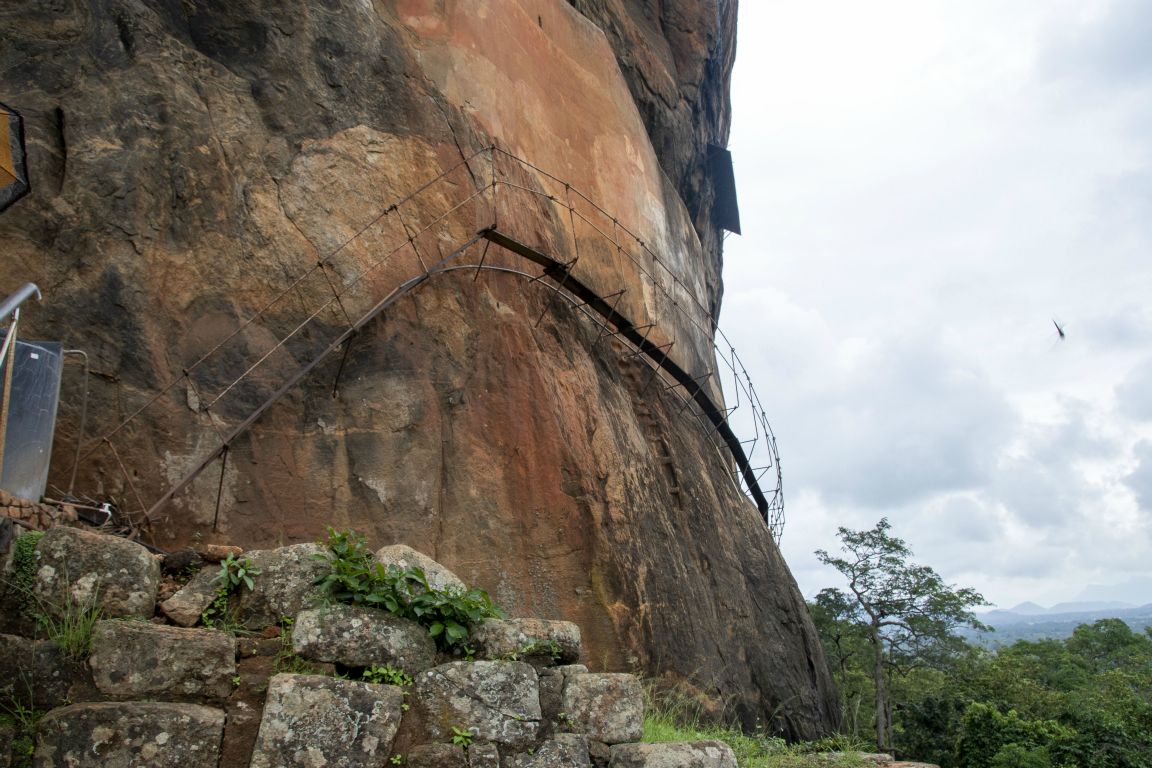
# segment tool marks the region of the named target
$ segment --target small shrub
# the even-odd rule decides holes
[[[230,592],[239,589],[241,585],[245,586],[250,590],[254,589],[254,581],[252,577],[260,575],[261,571],[253,566],[249,558],[236,559],[233,553],[229,553],[225,560],[221,562],[221,570],[213,580],[214,583],[218,581]]]
[[[260,575],[261,571],[253,566],[250,560],[245,557],[237,559],[230,552],[226,559],[221,562],[221,569],[211,581],[217,585],[216,595],[212,602],[201,614],[201,621],[206,627],[218,629],[234,635],[243,634],[246,630],[236,617],[231,605],[231,597],[243,587],[251,590],[255,587],[253,577]]]
[[[330,571],[315,582],[333,601],[384,609],[397,616],[415,621],[426,627],[440,649],[460,655],[468,655],[467,640],[472,626],[484,618],[505,618],[505,614],[482,589],[439,588],[431,587],[423,570],[417,567],[401,568],[391,565],[387,567],[375,561],[363,537],[350,530],[340,531],[328,528],[327,552],[313,556],[328,563]]]

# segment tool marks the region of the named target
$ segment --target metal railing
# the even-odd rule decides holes
[[[518,270],[562,295],[598,323],[598,338],[618,338],[653,371],[647,386],[657,381],[684,404],[680,410],[699,422],[718,449],[730,457],[732,479],[752,500],[777,540],[783,527],[782,479],[775,439],[751,379],[707,307],[707,288],[698,274],[672,262],[679,257],[666,232],[645,241],[583,193],[556,176],[493,145],[464,158],[406,196],[380,207],[322,253],[308,254],[311,264],[287,280],[284,288],[258,302],[260,308],[193,355],[189,363],[134,406],[120,422],[88,447],[84,459],[103,449],[114,459],[142,514],[142,525],[220,458],[217,518],[230,445],[321,362],[344,347],[344,356],[357,333],[374,318],[432,278],[468,268]],[[145,413],[156,412],[177,444],[170,453],[200,455],[152,504],[146,504],[112,441],[125,435]],[[754,434],[742,441],[732,433],[728,420],[737,409],[750,411]],[[759,482],[773,472],[774,486],[765,494]],[[731,404],[723,407],[723,380],[728,381]],[[465,264],[468,254],[479,249],[479,262]],[[209,448],[201,447],[205,433],[214,437]]]

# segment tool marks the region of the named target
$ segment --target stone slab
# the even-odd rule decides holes
[[[489,741],[515,748],[528,748],[536,743],[541,717],[537,676],[531,665],[520,662],[477,661],[473,662],[454,662],[435,667],[418,675],[415,681],[417,702],[423,715],[424,724],[429,741],[451,742],[454,727],[468,729],[477,741]]]
[[[375,552],[375,560],[385,566],[394,565],[402,569],[413,567],[418,567],[422,569],[429,584],[433,588],[438,590],[457,589],[463,591],[467,589],[464,582],[450,570],[426,555],[404,544],[395,544],[383,547]]]
[[[306,659],[336,663],[351,667],[365,667],[389,665],[402,669],[412,676],[434,666],[436,658],[435,644],[427,629],[411,621],[396,617],[382,610],[337,604],[302,611],[297,615],[292,635],[293,650]]]
[[[217,768],[225,720],[224,711],[199,705],[151,702],[103,702],[70,705],[50,711],[39,723],[35,764],[39,768]]]
[[[469,639],[470,644],[477,648],[477,657],[489,659],[507,659],[525,661],[538,666],[553,666],[578,662],[581,655],[581,635],[579,627],[572,622],[525,618],[503,620],[497,619],[484,619],[473,630]]]
[[[612,746],[610,768],[739,768],[732,748],[723,742],[715,740],[703,740],[692,742],[643,744],[621,744]]]
[[[566,676],[561,701],[562,712],[566,713],[569,725],[574,732],[585,734],[591,739],[609,744],[640,741],[643,725],[643,692],[639,680],[633,675],[621,673],[580,673]]]
[[[341,766],[386,765],[402,714],[403,695],[400,688],[314,675],[278,674],[271,679],[250,768],[287,768],[291,766]]]
[[[93,634],[92,651],[89,661],[96,687],[112,698],[215,699],[226,699],[232,691],[232,679],[236,672],[236,642],[232,636],[217,630],[174,627],[134,621],[105,620],[97,623]]]
[[[326,551],[322,545],[311,543],[303,543],[270,550],[247,551],[246,556],[260,573],[254,577],[254,589],[240,588],[237,602],[237,616],[247,629],[261,629],[266,626],[279,624],[282,618],[296,616],[300,611],[313,606],[319,596],[314,583],[329,570],[328,564],[313,557]]]

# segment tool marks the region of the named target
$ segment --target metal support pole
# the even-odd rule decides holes
[[[14,364],[15,342],[19,319],[19,308],[15,308],[12,312],[12,320],[5,339],[3,360],[4,370],[3,381],[0,385],[0,478],[2,478],[10,401],[10,390]]]

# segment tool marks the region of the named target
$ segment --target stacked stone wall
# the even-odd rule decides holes
[[[453,655],[437,648],[426,627],[379,609],[325,601],[314,586],[327,569],[322,546],[305,544],[242,554],[255,573],[252,586],[221,592],[217,559],[233,549],[169,555],[167,564],[134,541],[61,526],[42,535],[31,558],[6,565],[4,613],[83,617],[99,609],[88,648],[78,650],[30,620],[23,634],[0,634],[0,697],[6,710],[30,715],[0,729],[0,765],[73,766],[178,766],[182,768],[278,768],[284,766],[408,766],[478,768],[736,767],[735,757],[724,743],[706,741],[677,745],[641,745],[643,691],[634,675],[592,672],[582,662],[581,634],[575,623],[534,619],[485,619],[472,628],[466,650]],[[421,567],[436,588],[464,588],[461,580],[439,564],[407,547],[391,546],[377,552],[377,562]],[[181,563],[180,585],[162,575]]]

